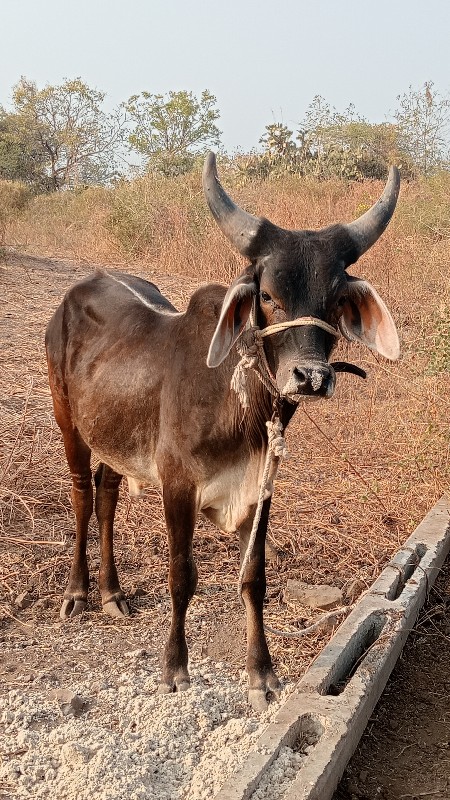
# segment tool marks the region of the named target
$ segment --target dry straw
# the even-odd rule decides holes
[[[339,375],[335,398],[299,409],[287,431],[288,460],[283,461],[277,479],[269,530],[267,623],[277,629],[298,631],[322,615],[284,600],[287,578],[338,585],[349,607],[369,585],[433,503],[450,485],[449,440],[450,412],[450,378],[447,361],[448,337],[441,323],[450,306],[448,283],[449,239],[439,231],[414,229],[412,208],[424,191],[405,187],[397,216],[383,237],[352,271],[372,281],[391,309],[401,331],[403,358],[393,365],[356,346],[340,340],[335,357],[360,364],[370,375],[364,384],[350,375]],[[69,498],[70,484],[59,432],[53,420],[45,366],[43,336],[48,319],[69,286],[92,269],[85,260],[100,253],[109,266],[121,255],[101,226],[79,235],[76,255],[85,262],[43,260],[9,252],[0,266],[2,293],[0,371],[0,618],[7,627],[15,624],[14,598],[28,588],[33,599],[48,598],[47,623],[56,622],[60,599],[67,581],[72,549],[73,518]],[[172,202],[168,218],[179,222],[179,230],[164,241],[164,217],[161,222],[158,251],[120,268],[143,275],[158,284],[178,307],[184,307],[193,288],[207,278],[226,282],[243,266],[207,219],[191,219]],[[117,559],[124,591],[143,590],[147,593],[131,604],[145,619],[158,613],[161,625],[168,619],[167,550],[160,494],[150,489],[142,502],[131,502],[124,487],[118,509],[116,532]],[[289,227],[316,227],[338,219],[349,220],[379,195],[380,185],[309,187],[267,184],[245,188],[246,207]],[[193,599],[193,609],[203,609],[206,627],[191,630],[194,641],[218,620],[243,615],[235,594],[238,571],[238,542],[200,519],[195,540],[195,554],[200,567],[199,594]],[[48,208],[41,227],[37,221],[22,219],[9,232],[9,242],[27,243],[50,256],[73,256],[75,239],[60,253],[69,235],[63,213],[51,222]],[[271,637],[271,648],[280,673],[298,676],[331,634],[321,627],[299,641]],[[104,623],[94,582],[99,556],[95,526],[92,522],[89,549],[93,580],[90,603],[99,625]],[[97,227],[104,210],[102,205],[87,223]]]

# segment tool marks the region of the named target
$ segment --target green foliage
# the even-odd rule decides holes
[[[0,106],[0,179],[25,181],[36,191],[50,192],[67,187],[108,184],[120,177],[117,165],[126,141],[129,149],[141,155],[147,173],[169,177],[187,174],[199,165],[207,148],[219,146],[221,134],[216,123],[219,118],[216,97],[206,90],[198,96],[186,90],[169,92],[165,95],[145,92],[131,96],[114,114],[106,114],[102,108],[105,95],[77,78],[39,90],[35,82],[23,77],[13,89],[13,110],[8,112]],[[337,178],[347,180],[384,179],[391,163],[401,164],[403,178],[414,178],[433,175],[438,169],[449,169],[450,97],[439,94],[432,81],[427,81],[418,91],[410,87],[408,92],[398,98],[398,107],[389,123],[372,124],[358,114],[352,104],[340,113],[320,96],[314,97],[295,132],[277,121],[267,125],[259,143],[264,151],[234,157],[239,174],[246,180],[271,178],[288,174],[324,179]]]
[[[395,112],[394,117],[399,139],[399,146],[413,165],[416,175],[431,175],[436,169],[449,164],[449,147],[448,136],[450,124],[450,96],[444,97],[435,89],[432,81],[427,81],[420,90],[415,90],[410,86],[408,93],[398,96],[397,100],[399,105]]]
[[[378,179],[385,178],[390,164],[398,162],[400,157],[397,146],[397,138],[395,128],[387,123],[377,125],[371,124],[364,120],[355,120],[332,125],[326,129],[320,131],[320,146],[315,146],[314,137],[317,133],[313,132],[313,136],[309,135],[309,139],[313,141],[312,150],[315,155],[312,166],[314,174],[318,177],[327,178],[333,176],[338,176],[343,178],[361,180],[365,178]]]
[[[8,223],[12,221],[24,208],[32,196],[29,187],[23,183],[18,181],[0,180],[0,245],[4,245]]]
[[[18,130],[18,123],[15,115],[7,113],[4,109],[0,107],[0,179],[14,181],[22,181],[32,186],[39,187],[45,180],[45,164],[46,158],[41,149],[33,147],[29,141],[24,142]]]
[[[196,156],[212,146],[218,146],[220,142],[220,132],[215,123],[219,117],[219,112],[216,108],[216,98],[205,89],[198,100],[191,91],[172,91],[166,96],[146,92],[130,97],[124,107],[135,126],[129,136],[130,147],[145,157],[147,169],[168,176],[183,174],[191,170],[195,162]]]
[[[320,96],[315,97],[307,110],[296,135],[281,123],[269,124],[260,140],[265,152],[249,157],[246,168],[248,176],[261,178],[282,174],[287,172],[324,179],[339,177],[347,180],[382,179],[386,177],[389,166],[393,163],[401,164],[403,176],[408,178],[431,174],[435,169],[449,166],[448,135],[450,120],[450,99],[442,97],[434,90],[432,82],[427,82],[421,91],[412,91],[398,98],[400,103],[393,123],[372,124],[357,114],[352,104],[342,114],[333,108]]]
[[[266,154],[274,163],[282,160],[288,163],[297,156],[297,147],[294,141],[292,140],[293,132],[286,127],[283,123],[274,123],[265,127],[265,134],[261,137],[260,142],[264,145]]]
[[[293,132],[281,123],[269,124],[260,140],[264,147],[263,155],[254,156],[247,166],[253,176],[264,177],[287,172],[324,179],[335,177],[357,180],[368,178],[385,178],[389,164],[399,160],[396,128],[389,124],[372,125],[357,115],[352,105],[341,115],[318,95],[309,106],[295,140]]]
[[[101,110],[104,94],[89,87],[79,78],[68,80],[58,86],[47,86],[39,90],[33,81],[22,78],[13,90],[13,113],[7,114],[3,110],[0,121],[0,174],[10,177],[20,177],[41,191],[54,191],[68,185],[107,181],[115,172],[114,148],[118,146],[122,137],[123,121],[119,114],[107,115]]]
[[[320,96],[316,96],[308,108],[298,134],[299,148],[302,154],[303,161],[308,164],[309,171],[317,177],[326,179],[332,175],[345,178],[367,177],[358,174],[357,163],[357,154],[353,151],[356,141],[360,150],[362,150],[358,133],[363,125],[368,129],[372,126],[356,114],[354,106],[350,105],[342,114],[332,107]]]

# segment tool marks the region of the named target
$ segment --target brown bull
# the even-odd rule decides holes
[[[200,511],[225,531],[239,531],[242,562],[250,536],[266,456],[268,437],[266,424],[273,416],[274,402],[284,429],[303,396],[330,397],[334,391],[336,370],[352,367],[328,362],[339,331],[393,360],[399,356],[398,337],[389,310],[370,284],[345,272],[382,234],[394,210],[399,188],[398,171],[393,167],[381,199],[364,215],[348,225],[334,225],[318,231],[289,231],[243,211],[227,196],[217,177],[214,154],[210,153],[205,160],[204,187],[210,210],[224,234],[250,263],[228,289],[216,284],[202,286],[192,295],[186,312],[180,314],[152,283],[130,275],[100,271],[71,288],[48,325],[46,340],[49,375],[56,420],[61,429],[73,483],[72,498],[76,519],[76,541],[73,561],[61,611],[63,620],[84,610],[88,596],[87,530],[94,503],[90,459],[93,452],[102,462],[95,476],[95,509],[99,525],[101,556],[99,586],[104,610],[115,617],[129,614],[120,585],[113,556],[113,524],[121,477],[127,476],[132,494],[149,485],[161,488],[169,543],[169,584],[172,602],[172,622],[165,650],[160,692],[183,690],[189,686],[185,616],[198,579],[192,552],[194,525]],[[278,460],[274,459],[255,540],[242,574],[242,594],[247,616],[247,665],[250,703],[259,710],[279,691],[263,629],[263,600],[266,588],[264,554],[273,478]],[[236,372],[251,319],[251,331],[271,334],[257,340],[264,367],[255,358],[247,371],[244,394],[236,389]]]

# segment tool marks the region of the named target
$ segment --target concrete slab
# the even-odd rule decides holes
[[[229,779],[216,796],[216,800],[248,800],[267,771],[277,758],[283,746],[295,748],[298,742],[306,738],[310,746],[302,764],[283,796],[283,800],[330,800],[349,760],[355,749],[432,585],[450,550],[450,498],[444,496],[431,510],[335,633],[329,643],[318,656],[257,742],[241,769]]]

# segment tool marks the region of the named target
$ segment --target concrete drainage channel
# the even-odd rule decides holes
[[[450,550],[450,498],[443,497],[426,516],[350,614],[299,682],[276,716],[259,739],[240,770],[229,779],[216,796],[214,800],[248,800],[275,768],[277,760],[285,757],[286,748],[299,752],[306,743],[306,753],[298,770],[291,770],[292,777],[281,795],[277,788],[277,780],[275,771],[272,788],[268,787],[267,797],[281,797],[285,800],[330,800],[349,760],[355,749],[432,585]]]

